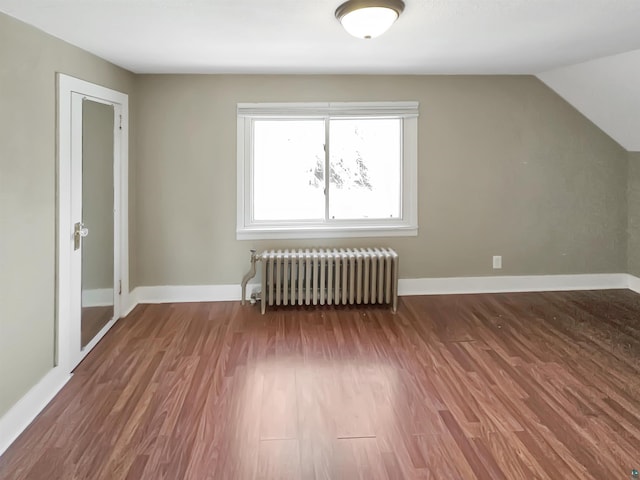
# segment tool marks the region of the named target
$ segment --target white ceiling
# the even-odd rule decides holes
[[[0,0],[0,11],[8,14],[136,73],[535,73],[595,58],[640,48],[640,0],[405,0],[406,10],[389,32],[374,40],[361,40],[348,36],[333,15],[342,0]]]
[[[546,72],[537,76],[628,151],[640,151],[640,50],[603,58]]]

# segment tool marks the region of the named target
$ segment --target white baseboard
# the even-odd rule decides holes
[[[137,287],[132,290],[129,295],[129,307],[124,310],[123,317],[131,313],[138,304],[169,303],[198,302],[235,301],[241,300],[241,286],[234,284],[223,284],[221,285],[153,286],[147,286]],[[247,300],[248,300],[253,288],[260,285],[251,283],[247,285]]]
[[[108,306],[114,304],[114,290],[110,288],[106,288],[102,289],[98,289],[82,290],[82,306],[85,307]]]
[[[57,366],[51,370],[33,387],[7,412],[0,419],[0,455],[2,455],[5,451],[28,426],[70,379],[72,375],[64,372],[61,366]]]
[[[497,276],[434,278],[400,279],[398,289],[400,295],[458,294],[520,292],[586,290],[628,288],[628,274],[584,274],[582,275],[546,275],[524,276]]]
[[[137,303],[169,303],[192,302],[225,301],[236,301],[241,299],[241,286],[239,285],[202,285],[180,286],[154,286],[138,287],[134,289],[134,293]]]
[[[630,288],[630,274],[581,274],[575,275],[498,276],[433,278],[399,279],[399,295],[459,294],[546,291],[588,290]],[[156,303],[204,302],[225,301],[237,301],[241,299],[241,286],[232,284],[227,285],[165,286],[157,286],[137,287],[131,292],[129,313],[137,304]],[[252,291],[258,284],[249,284],[247,288],[247,297]],[[640,291],[640,279],[636,278],[638,291]]]
[[[122,311],[121,318],[123,318],[130,314],[136,306],[140,303],[142,303],[138,301],[138,288],[134,288],[127,296],[128,306],[122,305]]]
[[[637,293],[640,293],[640,278],[637,277],[631,274],[627,275],[628,279],[628,284],[627,288]]]

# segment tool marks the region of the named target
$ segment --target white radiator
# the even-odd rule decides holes
[[[249,280],[255,276],[255,263],[260,260],[263,264],[260,298],[263,315],[267,305],[302,305],[391,304],[394,314],[397,310],[398,256],[394,250],[383,248],[370,248],[368,249],[325,249],[269,250],[257,255],[254,250],[251,257],[252,267],[242,281],[242,303],[245,304],[246,286]]]

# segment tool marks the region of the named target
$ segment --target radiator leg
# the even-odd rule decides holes
[[[397,255],[393,261],[392,276],[392,311],[394,314],[397,313],[398,297],[398,281],[399,259]]]
[[[242,289],[242,299],[241,304],[244,305],[246,304],[246,290],[247,284],[256,274],[256,261],[260,260],[260,256],[256,255],[256,250],[251,249],[251,266],[250,271],[246,274],[244,276],[241,283]]]
[[[269,294],[267,290],[267,271],[269,268],[269,262],[265,261],[263,265],[263,268],[261,284],[261,293],[260,300],[261,310],[261,314],[264,315],[266,310],[267,296]]]

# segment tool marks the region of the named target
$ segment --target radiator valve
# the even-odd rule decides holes
[[[261,295],[259,291],[255,291],[251,294],[250,299],[250,303],[253,305],[260,301],[261,301]]]

